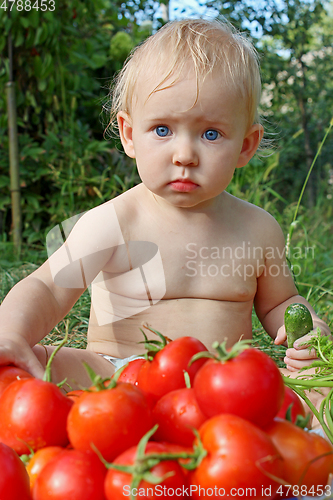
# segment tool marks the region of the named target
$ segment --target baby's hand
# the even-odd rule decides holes
[[[317,358],[316,350],[313,348],[309,349],[308,345],[306,343],[312,336],[316,335],[316,331],[312,330],[312,331],[295,341],[292,348],[288,348],[286,351],[286,355],[284,359],[287,368],[291,371],[295,371],[308,366]]]
[[[311,365],[314,360],[317,359],[317,355],[315,349],[309,349],[306,343],[312,336],[317,335],[316,331],[312,330],[307,334],[300,338],[295,341],[292,348],[288,348],[286,351],[284,361],[288,370],[291,371],[296,371],[307,366]],[[275,340],[275,344],[279,345],[285,343],[287,337],[284,326],[278,330],[277,336]]]
[[[4,366],[10,364],[12,364],[25,370],[35,377],[39,378],[43,378],[44,373],[44,369],[33,352],[29,344],[22,336],[16,334],[0,335],[0,366]]]

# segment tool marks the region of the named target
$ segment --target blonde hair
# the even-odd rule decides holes
[[[116,77],[110,92],[110,121],[107,129],[116,129],[116,118],[119,111],[131,112],[139,79],[148,77],[155,74],[161,75],[160,81],[151,94],[173,85],[181,76],[184,69],[192,62],[195,72],[197,84],[197,99],[200,91],[200,86],[209,73],[217,69],[221,72],[221,80],[233,86],[245,100],[250,124],[259,123],[258,107],[261,93],[261,84],[258,54],[250,41],[226,21],[194,19],[186,19],[168,23],[132,51],[121,70]]]

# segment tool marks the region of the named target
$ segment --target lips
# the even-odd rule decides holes
[[[196,189],[198,186],[197,184],[188,179],[178,179],[176,180],[171,182],[170,185],[175,191],[182,192],[190,192]]]

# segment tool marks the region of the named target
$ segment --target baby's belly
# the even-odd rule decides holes
[[[88,349],[96,352],[108,354],[117,357],[124,357],[144,353],[143,345],[138,342],[145,340],[140,329],[144,330],[148,338],[155,338],[143,325],[146,324],[173,340],[183,336],[192,336],[201,340],[209,350],[215,340],[221,342],[226,339],[229,346],[241,338],[246,339],[251,338],[252,334],[251,316],[253,300],[236,302],[194,298],[178,298],[174,299],[161,300],[144,311],[124,319],[99,326],[95,312],[92,307],[88,333]]]

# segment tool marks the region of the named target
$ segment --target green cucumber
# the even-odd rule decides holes
[[[313,329],[313,323],[311,314],[307,307],[303,304],[299,303],[295,303],[288,306],[285,312],[284,319],[285,327],[287,335],[288,348],[293,347],[294,342],[299,338],[305,335]]]

